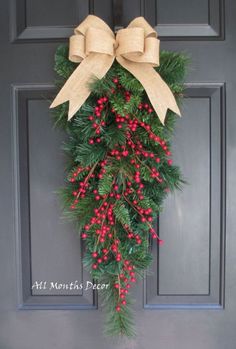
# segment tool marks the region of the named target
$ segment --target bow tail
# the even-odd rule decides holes
[[[152,105],[160,120],[163,125],[164,123],[167,111],[169,109],[176,113],[176,114],[180,116],[180,111],[177,104],[174,96],[172,92],[168,86],[160,76],[149,63],[138,63],[130,61],[120,56],[116,58],[119,63],[133,75],[139,80],[147,94]]]
[[[91,53],[89,56],[84,59],[68,79],[65,84],[59,92],[54,100],[50,106],[51,109],[69,100],[68,120],[70,120],[73,116],[80,108],[84,103],[89,96],[91,92],[89,85],[94,78],[102,79],[107,72],[110,68],[114,60],[114,57],[104,54]]]

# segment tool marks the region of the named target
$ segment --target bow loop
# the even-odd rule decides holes
[[[130,55],[139,55],[143,54],[144,50],[144,30],[141,28],[127,28],[125,29],[121,29],[117,32],[116,39],[118,46],[117,50],[116,51],[116,56],[129,54]],[[134,41],[134,37],[136,38]]]
[[[128,28],[140,27],[141,28],[145,31],[144,32],[145,37],[150,37],[157,38],[157,33],[149,24],[143,17],[138,17],[129,23]]]
[[[138,63],[147,63],[155,67],[159,66],[159,47],[160,41],[156,38],[151,37],[147,37],[144,41],[144,47],[143,52],[142,54],[138,53],[130,53],[122,54],[123,57],[130,61]]]
[[[88,29],[92,27],[97,29],[101,29],[108,32],[112,38],[113,36],[114,38],[114,34],[110,28],[103,20],[96,16],[92,15],[88,15],[85,19],[84,21],[83,21],[75,28],[74,33],[76,35],[81,35],[81,34],[85,36]]]
[[[84,36],[80,35],[74,35],[70,37],[69,52],[69,60],[76,63],[80,63],[85,57],[86,56],[85,51],[85,40]]]

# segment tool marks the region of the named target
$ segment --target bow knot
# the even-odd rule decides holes
[[[127,28],[118,30],[116,36],[105,22],[96,16],[90,15],[74,30],[74,35],[70,37],[69,54],[69,60],[80,64],[69,78],[49,108],[55,107],[69,99],[69,107],[68,118],[70,119],[79,109],[88,97],[90,93],[88,85],[93,76],[101,79],[110,68],[115,59],[141,82],[154,108],[162,123],[164,123],[165,116],[168,108],[180,115],[179,110],[174,97],[170,89],[153,68],[159,65],[159,46],[160,42],[157,37],[157,33],[153,29],[142,16],[135,19],[129,24]]]

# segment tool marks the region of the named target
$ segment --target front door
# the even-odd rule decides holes
[[[1,201],[0,208],[1,224],[0,349],[108,349],[112,348],[217,349],[236,349],[236,240],[235,230],[236,222],[236,164],[236,130],[235,103],[236,75],[235,71],[236,3],[232,0],[135,0],[123,1],[122,25],[126,26],[133,17],[142,15],[156,28],[161,40],[161,49],[187,52],[191,59],[181,119],[178,119],[174,140],[174,160],[181,168],[188,183],[183,190],[168,198],[159,219],[159,234],[166,243],[159,249],[154,242],[152,248],[154,261],[144,282],[139,283],[133,293],[136,300],[135,306],[138,336],[134,339],[116,343],[102,336],[103,316],[96,293],[91,290],[84,291],[66,290],[58,285],[75,281],[84,282],[90,280],[81,263],[83,248],[74,226],[61,218],[61,207],[55,191],[63,184],[65,160],[61,147],[65,135],[54,129],[49,109],[49,102],[55,94],[53,64],[54,53],[59,43],[66,42],[75,27],[90,13],[100,16],[112,26],[114,22],[113,9],[114,2],[110,0],[13,0],[0,2],[0,126],[0,183]]]

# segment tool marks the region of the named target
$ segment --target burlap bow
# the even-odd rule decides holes
[[[107,73],[115,59],[126,69],[138,79],[144,88],[152,105],[163,124],[168,108],[180,116],[180,112],[173,95],[170,89],[153,67],[159,66],[159,45],[160,41],[157,38],[157,34],[154,30],[143,17],[138,17],[131,22],[126,29],[121,29],[117,32],[116,36],[105,22],[96,16],[90,15],[74,30],[75,35],[70,37],[69,54],[69,59],[74,62],[81,62],[69,78],[54,100],[50,107],[53,108],[69,100],[69,106],[68,119],[71,119],[83,104],[90,94],[89,83],[93,77],[100,79]]]

